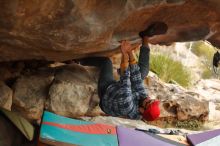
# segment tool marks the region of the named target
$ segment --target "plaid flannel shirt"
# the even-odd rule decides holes
[[[101,103],[101,107],[104,112],[108,114],[113,116],[126,117],[132,119],[140,119],[141,117],[139,110],[139,100],[147,97],[147,94],[145,90],[139,69],[139,67],[137,64],[133,64],[125,70],[124,74],[120,76],[120,81],[110,84],[106,90],[106,92],[102,98]]]

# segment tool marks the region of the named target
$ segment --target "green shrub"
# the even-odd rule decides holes
[[[191,119],[193,120],[179,121],[177,121],[175,125],[177,128],[181,128],[182,130],[182,128],[192,130],[197,130],[201,129],[202,125],[202,122],[198,121],[199,120],[195,120]]]
[[[215,52],[215,51],[214,47],[213,47],[202,41],[197,41],[199,42],[194,42],[192,46],[192,52],[196,55],[200,57],[201,57],[201,61],[203,65],[202,66],[203,69],[202,78],[207,79],[211,78],[212,76],[213,78],[212,64],[213,56]]]
[[[202,57],[202,56],[209,60],[212,60],[213,54],[214,56],[215,51],[214,47],[213,47],[210,45],[209,45],[202,41],[197,41],[199,42],[194,42],[192,46],[192,52],[196,55],[200,57]]]
[[[202,65],[203,69],[202,76],[203,79],[211,79],[209,78],[213,77],[213,72],[211,62],[210,65]]]
[[[177,61],[176,61],[172,59],[168,56],[159,54],[151,54],[150,65],[150,70],[156,73],[163,81],[168,82],[177,83],[184,87],[188,87],[190,84],[191,76],[187,69],[183,66],[181,62]]]

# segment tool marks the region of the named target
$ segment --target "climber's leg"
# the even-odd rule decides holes
[[[108,86],[114,82],[115,82],[114,78],[113,77],[113,68],[111,60],[107,57],[93,57],[84,59],[83,60],[79,62],[83,65],[94,66],[96,66],[100,68],[100,72],[98,84],[98,94],[100,98],[103,96]]]

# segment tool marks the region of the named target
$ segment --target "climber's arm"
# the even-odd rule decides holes
[[[122,41],[121,45],[121,49],[120,47],[122,55],[121,59],[120,70],[120,74],[122,77],[126,69],[128,69],[129,65],[129,61],[128,50],[129,50],[131,46],[129,42],[127,41]]]

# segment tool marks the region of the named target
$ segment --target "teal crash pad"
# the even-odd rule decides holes
[[[42,123],[41,125],[40,138],[41,142],[48,144],[51,144],[55,146],[70,146],[74,145],[87,146],[118,146],[118,141],[116,131],[116,127],[110,126],[111,125],[98,124],[91,122],[84,121],[80,120],[72,119],[61,116],[45,111],[43,117]]]

